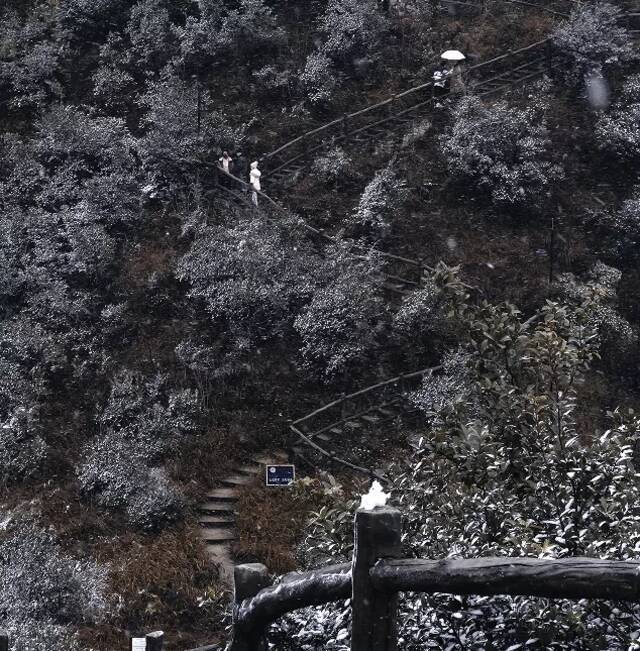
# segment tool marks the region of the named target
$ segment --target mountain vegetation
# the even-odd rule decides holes
[[[197,502],[251,454],[291,447],[290,422],[344,395],[397,375],[434,367],[407,399],[410,416],[343,433],[341,454],[352,463],[384,469],[404,518],[406,554],[434,558],[493,555],[630,559],[640,555],[640,344],[640,153],[638,49],[620,3],[483,2],[481,8],[434,0],[6,0],[0,8],[0,627],[9,630],[13,651],[115,650],[135,632],[163,629],[175,651],[225,639],[230,597],[222,568],[209,558],[198,528]],[[640,610],[616,603],[405,595],[402,610],[402,649],[640,649]],[[348,559],[352,515],[365,484],[351,469],[297,461],[299,482],[281,497],[254,481],[237,505],[235,560],[265,562],[276,572]],[[323,142],[291,175],[273,176],[265,155],[306,131],[430,81],[442,51],[453,47],[467,55],[466,93],[449,95],[419,118],[384,127],[380,135]],[[273,628],[271,642],[277,650],[348,649],[348,610],[340,604],[294,613]],[[474,64],[548,38],[548,55],[562,61],[543,76],[487,95],[474,91]],[[280,208],[239,185],[222,193],[216,167],[223,150],[261,162],[263,190]],[[422,263],[427,273],[405,294],[386,254]]]

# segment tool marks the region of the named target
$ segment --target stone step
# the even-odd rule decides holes
[[[226,526],[234,524],[235,518],[233,514],[224,515],[226,514],[209,515],[201,514],[198,516],[198,520],[201,526],[205,528],[214,528],[218,526]]]
[[[390,290],[395,291],[406,291],[406,288],[404,284],[395,282],[387,281],[389,282],[384,283],[384,287]]]
[[[240,473],[246,475],[252,475],[254,476],[262,474],[264,471],[262,465],[255,463],[257,464],[245,464],[237,467],[236,470]]]
[[[234,487],[245,486],[250,484],[254,482],[254,477],[246,475],[240,474],[235,475],[231,475],[222,479],[221,483],[227,486]]]
[[[235,531],[231,529],[201,529],[200,536],[205,542],[218,543],[230,542],[237,539],[237,535]]]
[[[329,432],[335,436],[340,436],[343,434],[343,430],[341,428],[337,427],[334,427],[330,429]]]
[[[372,424],[375,424],[381,421],[379,417],[372,414],[365,414],[361,416],[362,420]]]
[[[252,460],[262,465],[269,465],[281,463],[286,463],[288,458],[288,454],[283,451],[276,451],[268,455],[265,454],[252,457]]]
[[[325,433],[318,434],[316,438],[324,442],[328,442],[331,440],[331,436]]]
[[[209,514],[214,513],[234,513],[235,507],[232,501],[207,501],[199,505],[198,509],[200,513],[205,513]]]
[[[236,488],[230,488],[218,488],[210,490],[205,496],[210,500],[233,501],[238,500],[238,492]]]

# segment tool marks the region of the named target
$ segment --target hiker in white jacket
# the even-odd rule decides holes
[[[253,189],[252,196],[252,200],[257,207],[258,203],[258,192],[261,191],[261,181],[260,183],[261,173],[258,167],[258,161],[253,161],[250,166],[249,181]]]

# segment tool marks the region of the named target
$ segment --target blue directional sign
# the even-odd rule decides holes
[[[268,465],[266,468],[266,486],[287,486],[291,484],[295,481],[295,466],[291,464],[282,464],[278,465]]]

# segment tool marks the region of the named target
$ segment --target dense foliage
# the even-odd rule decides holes
[[[462,334],[461,347],[445,356],[440,372],[428,378],[412,398],[427,417],[428,424],[410,459],[387,470],[393,482],[393,495],[404,516],[405,553],[428,558],[475,557],[490,555],[550,557],[581,555],[623,559],[636,557],[640,548],[637,501],[640,485],[637,457],[639,424],[635,414],[611,413],[609,428],[596,437],[584,425],[580,393],[587,373],[601,351],[612,318],[603,318],[602,308],[614,298],[619,273],[599,264],[582,284],[572,277],[561,280],[570,303],[548,303],[526,321],[514,305],[470,304],[467,291],[450,271],[440,269],[434,280]],[[407,597],[402,605],[402,639],[406,649],[422,649],[426,637],[435,649],[459,644],[466,648],[582,648],[585,643],[597,648],[627,649],[636,647],[629,625],[636,611],[586,603],[579,607],[533,599],[426,597]],[[308,563],[321,563],[349,558],[351,540],[351,513],[356,505],[337,492],[334,507],[321,509],[312,520],[309,534],[301,552]],[[298,632],[301,621],[296,615],[281,630],[297,635],[302,647],[316,635],[326,636],[332,649],[346,649],[347,625],[343,615],[306,611],[313,624]]]
[[[635,176],[640,153],[640,94],[634,46],[615,6],[581,3],[567,20],[523,3],[461,3],[360,0],[6,0],[0,8],[0,507],[0,619],[18,651],[109,650],[121,647],[127,630],[171,628],[169,649],[201,646],[217,634],[223,590],[199,533],[195,505],[249,456],[289,446],[286,423],[344,393],[429,365],[439,369],[411,398],[426,418],[414,428],[397,419],[380,429],[348,427],[339,442],[348,454],[370,455],[396,475],[394,498],[406,513],[407,553],[444,556],[495,554],[628,557],[637,553],[637,417],[627,409],[637,404],[640,203]],[[627,611],[581,603],[572,617],[568,605],[528,600],[463,600],[435,597],[403,604],[403,649],[423,649],[421,628],[428,628],[435,648],[576,648],[579,635],[594,648],[633,648]],[[468,96],[447,98],[432,112],[430,81],[443,49],[462,48],[470,63],[548,36],[569,59],[554,78],[492,99],[475,95],[472,64]],[[349,553],[353,483],[321,477],[288,497],[298,525],[311,505],[322,505],[298,554],[301,564],[318,564]],[[288,618],[275,639],[279,649],[344,648],[348,639],[347,611],[321,609]],[[245,179],[249,162],[259,159],[265,196],[255,197],[214,170],[226,149]],[[265,153],[329,120],[337,128],[295,144],[296,173],[288,175]],[[590,108],[578,98],[585,73],[606,83],[610,104]],[[246,545],[243,560],[294,559],[299,531],[278,550]],[[344,115],[413,86],[422,90],[349,121]],[[273,493],[262,521],[245,512],[238,522],[258,527],[280,503]],[[421,109],[394,114],[414,98]],[[360,128],[369,118],[378,122],[370,132]]]
[[[68,626],[99,622],[109,611],[106,569],[88,561],[80,561],[64,552],[52,532],[39,526],[29,515],[4,512],[0,538],[0,577],[3,587],[0,599],[3,627],[11,636],[12,648],[18,651],[67,651],[81,648]]]
[[[524,109],[510,106],[503,102],[487,106],[474,96],[461,100],[455,111],[455,119],[448,133],[441,138],[441,145],[452,179],[465,184],[472,184],[477,191],[489,194],[493,202],[499,206],[529,208],[552,194],[554,182],[562,178],[562,168],[550,158],[550,142],[544,114],[544,102],[536,102]]]
[[[573,64],[572,74],[578,73],[578,82],[580,74],[586,74],[619,64],[633,57],[634,49],[629,33],[621,23],[623,13],[621,8],[612,3],[604,2],[580,4],[573,11],[569,19],[555,30],[552,37],[554,44],[563,54],[567,54],[571,57]]]

